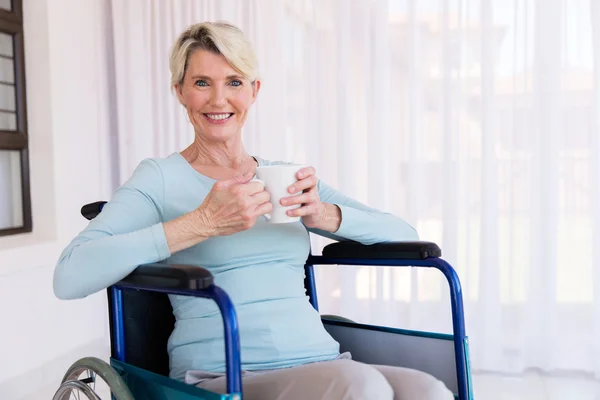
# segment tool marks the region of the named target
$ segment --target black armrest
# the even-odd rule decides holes
[[[101,212],[102,208],[106,203],[106,201],[99,201],[97,202],[96,202],[84,205],[81,209],[81,212],[82,216],[89,220],[91,220],[94,218]]]
[[[351,241],[341,241],[326,246],[323,250],[323,256],[330,258],[380,259],[424,259],[432,257],[441,257],[441,250],[437,244],[430,242],[421,241],[401,242],[389,242],[370,245],[365,245]]]
[[[118,283],[117,285],[158,288],[163,289],[171,289],[192,290],[205,289],[213,285],[213,275],[207,270],[197,266],[187,265],[154,263],[156,264],[145,264],[138,267],[130,274]]]

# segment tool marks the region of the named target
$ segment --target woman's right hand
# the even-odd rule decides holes
[[[195,210],[163,224],[165,235],[170,253],[172,254],[195,245],[211,237],[230,235],[251,228],[260,216],[270,212],[272,208],[269,194],[264,189],[263,183],[250,181],[253,174],[249,172],[244,176],[217,182],[213,187],[200,206]]]
[[[200,226],[207,231],[202,233],[208,236],[225,236],[252,228],[259,217],[271,211],[272,207],[268,193],[261,182],[250,181],[253,174],[249,173],[244,176],[217,182],[206,197],[203,203],[196,210]]]

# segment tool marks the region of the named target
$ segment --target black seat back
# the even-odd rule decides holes
[[[123,311],[125,346],[125,355],[127,363],[165,376],[169,376],[169,359],[167,351],[167,342],[171,333],[174,329],[175,319],[173,315],[171,304],[167,295],[162,293],[123,289]],[[116,354],[114,345],[115,341],[115,329],[112,319],[112,299],[109,288],[108,293],[110,316],[111,352],[114,358]]]

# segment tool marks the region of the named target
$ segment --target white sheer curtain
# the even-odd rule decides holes
[[[239,25],[254,41],[261,63],[263,88],[244,133],[248,150],[267,158],[291,160],[313,164],[322,179],[361,201],[403,217],[417,227],[423,240],[437,241],[462,278],[473,369],[517,373],[529,368],[585,371],[600,377],[600,346],[595,338],[600,334],[600,258],[595,250],[600,248],[600,60],[600,11],[596,0],[324,0],[180,1],[112,0],[112,12],[117,133],[117,183],[124,181],[142,158],[165,155],[183,148],[193,135],[182,109],[168,89],[168,50],[176,35],[191,23],[223,18]],[[437,271],[387,268],[320,267],[318,272],[321,312],[342,314],[359,321],[433,331],[451,332],[447,286]],[[315,239],[315,251],[326,242]]]

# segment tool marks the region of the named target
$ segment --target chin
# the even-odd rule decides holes
[[[238,131],[233,129],[216,129],[212,127],[208,129],[203,131],[202,135],[208,140],[212,142],[225,142],[240,136]]]

